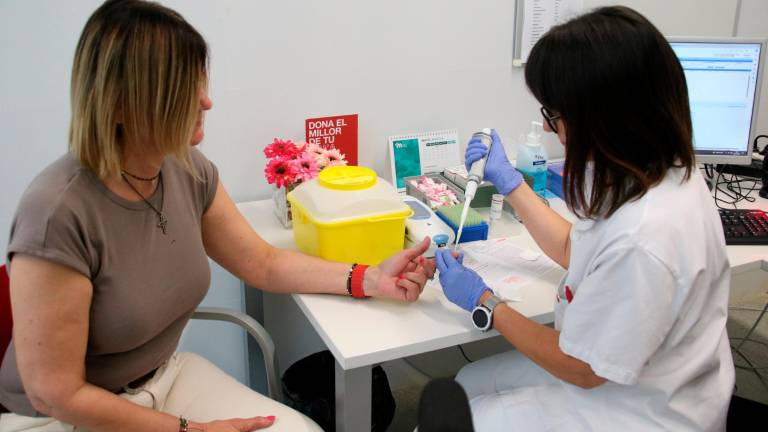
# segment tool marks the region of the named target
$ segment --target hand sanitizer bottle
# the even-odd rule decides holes
[[[547,157],[541,142],[541,132],[543,126],[541,122],[531,121],[531,130],[527,135],[525,141],[519,144],[517,152],[516,167],[523,175],[525,180],[534,191],[541,196],[545,194],[547,179]]]

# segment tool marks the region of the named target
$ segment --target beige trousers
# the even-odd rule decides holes
[[[156,372],[154,376],[138,389],[128,389],[119,396],[139,405],[151,408],[176,416],[182,416],[192,421],[203,422],[232,418],[275,415],[276,419],[273,425],[264,431],[322,432],[321,428],[309,418],[294,410],[250,389],[237,381],[200,356],[190,353],[176,353]],[[1,414],[0,419],[0,432],[83,432],[87,429],[66,424],[49,417],[29,417],[12,414]]]

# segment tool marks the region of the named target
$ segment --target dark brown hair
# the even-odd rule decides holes
[[[626,202],[640,198],[653,186],[659,183],[671,167],[685,167],[685,179],[689,178],[695,166],[692,144],[692,130],[687,88],[682,67],[666,39],[647,19],[634,10],[624,7],[603,7],[554,27],[538,41],[530,53],[525,70],[526,83],[538,102],[562,117],[566,131],[564,178],[566,201],[570,209],[583,218],[609,217]],[[586,189],[587,167],[593,162],[592,189]]]

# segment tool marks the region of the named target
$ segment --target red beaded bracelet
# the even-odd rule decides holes
[[[352,297],[360,299],[368,297],[364,294],[363,285],[364,273],[369,266],[365,265],[358,264],[352,269],[350,277],[350,290]]]

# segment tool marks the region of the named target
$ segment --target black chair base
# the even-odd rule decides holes
[[[756,425],[764,424],[768,416],[768,405],[763,404],[752,400],[733,395],[731,400],[727,417],[726,431],[742,431],[759,430],[762,428]]]

